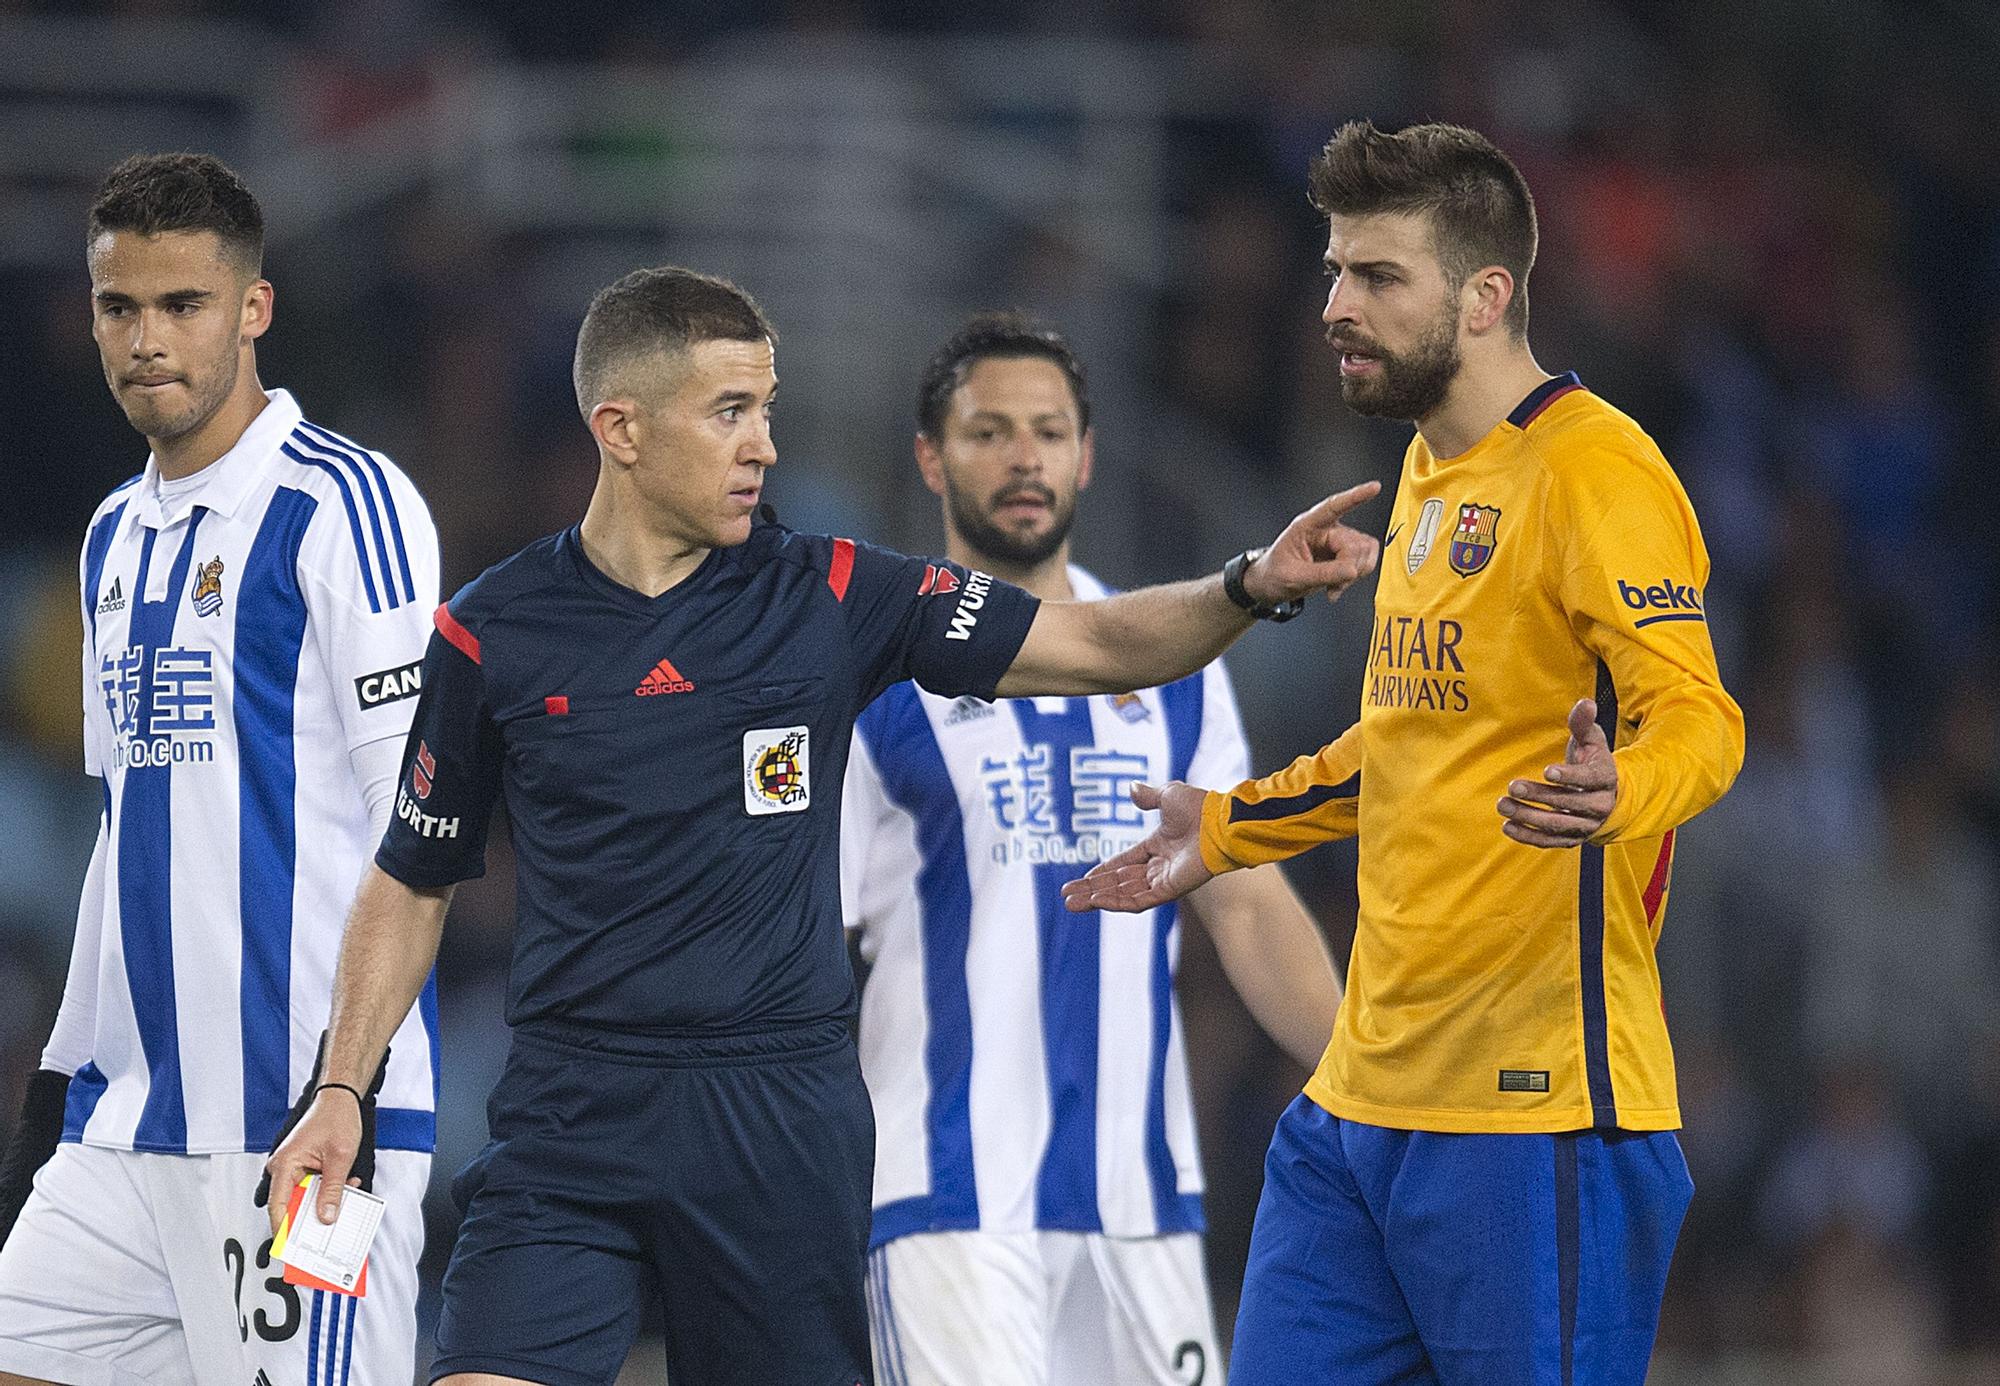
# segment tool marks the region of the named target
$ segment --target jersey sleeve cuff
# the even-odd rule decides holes
[[[483,857],[468,862],[447,865],[410,863],[392,854],[385,843],[375,854],[375,863],[383,872],[405,885],[418,889],[438,889],[481,877],[486,873]]]
[[[1602,826],[1589,840],[1594,845],[1602,845],[1614,842],[1630,834],[1628,830],[1637,812],[1638,795],[1634,789],[1630,764],[1622,752],[1613,752],[1613,758],[1618,770],[1615,805]]]
[[[1204,796],[1198,844],[1204,866],[1215,876],[1240,868],[1243,864],[1230,856],[1223,845],[1227,836],[1227,817],[1230,795],[1209,790]]]
[[[969,689],[970,694],[984,701],[992,701],[996,695],[997,685],[1011,667],[1027,637],[1041,604],[1040,598],[1024,592],[1020,601],[1010,604],[999,613],[1001,620],[1011,620],[1015,623],[1012,629],[1003,626],[990,637],[986,648],[989,660],[976,685]]]

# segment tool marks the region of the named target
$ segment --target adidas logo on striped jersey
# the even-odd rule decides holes
[[[642,697],[693,692],[696,686],[681,675],[668,658],[662,658],[634,690],[636,696]]]
[[[990,704],[970,696],[958,698],[943,720],[943,725],[949,727],[990,718],[996,715],[996,709]]]

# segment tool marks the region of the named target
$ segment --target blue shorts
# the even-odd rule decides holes
[[[1336,1118],[1302,1095],[1279,1120],[1269,1152],[1236,1328],[1230,1374],[1234,1386],[1405,1386],[1638,1386],[1646,1376],[1671,1255],[1694,1188],[1673,1133],[1450,1134],[1396,1130]]]
[[[445,1275],[432,1380],[454,1372],[487,1372],[561,1386],[607,1386],[617,1378],[649,1300],[663,1300],[668,1377],[677,1386],[856,1386],[872,1380],[865,1285],[873,1148],[873,1116],[845,1019],[800,1029],[731,1038],[651,1040],[568,1027],[517,1031],[504,1073],[488,1104],[492,1141],[452,1184],[465,1216]]]

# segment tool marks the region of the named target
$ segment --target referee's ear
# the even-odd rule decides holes
[[[602,457],[631,466],[637,462],[639,454],[637,432],[639,413],[637,401],[627,396],[602,400],[593,407],[587,419],[587,425],[596,441]]]

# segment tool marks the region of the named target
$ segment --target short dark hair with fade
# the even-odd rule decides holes
[[[749,293],[727,280],[674,265],[635,270],[598,292],[592,299],[579,330],[573,366],[573,381],[580,409],[586,418],[604,397],[617,368],[640,356],[678,352],[707,340],[778,342],[778,333]]]
[[[986,359],[1042,358],[1051,361],[1063,372],[1077,407],[1081,430],[1090,426],[1090,406],[1083,366],[1063,334],[1016,311],[982,313],[972,318],[934,353],[921,375],[916,409],[919,432],[934,440],[941,437],[951,397],[975,364]]]
[[[91,244],[107,232],[129,231],[149,237],[171,232],[213,232],[253,275],[261,271],[265,221],[257,199],[234,171],[211,155],[182,152],[131,156],[112,169],[102,183],[87,215],[87,238]]]
[[[1475,271],[1489,265],[1504,266],[1514,278],[1515,291],[1505,319],[1516,338],[1525,335],[1528,319],[1527,281],[1536,255],[1538,234],[1535,207],[1525,179],[1510,158],[1476,131],[1447,123],[1425,123],[1387,134],[1365,120],[1343,124],[1312,164],[1309,176],[1309,201],[1323,216],[1418,212],[1429,217],[1437,255],[1448,276],[1459,286]]]

